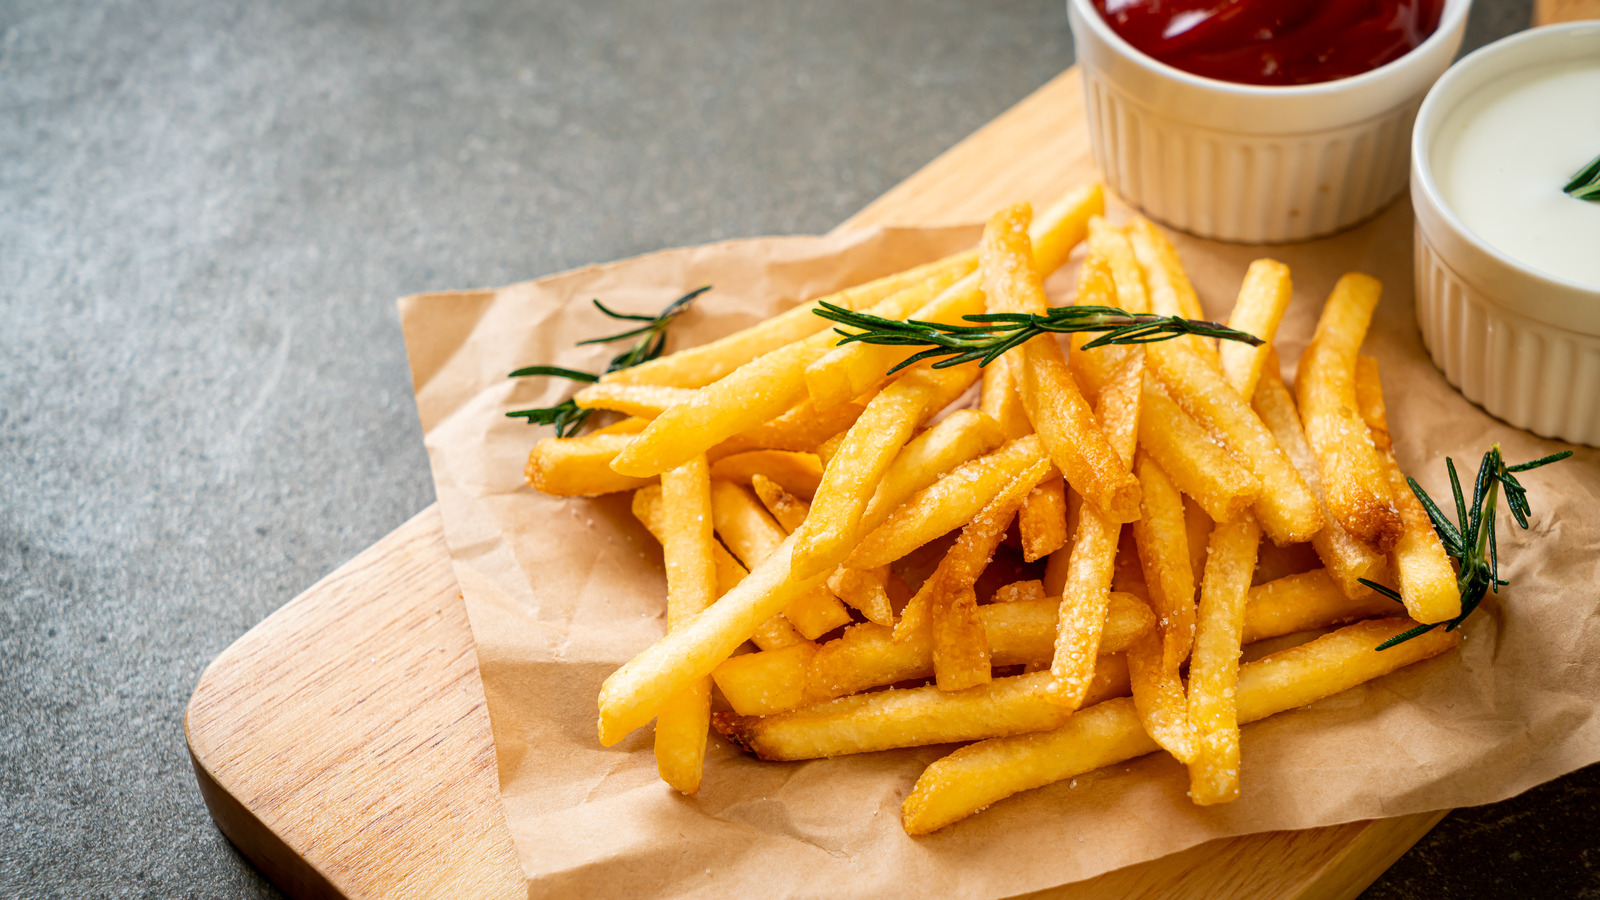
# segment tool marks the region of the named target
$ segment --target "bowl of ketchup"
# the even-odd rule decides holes
[[[1450,64],[1460,44],[1470,0],[1067,0],[1094,154],[1113,190],[1154,219],[1202,237],[1255,244],[1304,240],[1336,232],[1372,216],[1402,193],[1407,183],[1411,127],[1426,91]]]

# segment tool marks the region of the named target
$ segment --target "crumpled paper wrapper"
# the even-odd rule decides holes
[[[1471,618],[1462,648],[1340,695],[1244,728],[1241,800],[1203,809],[1186,800],[1186,771],[1166,755],[1154,755],[1014,797],[929,837],[909,838],[899,826],[899,805],[925,766],[952,748],[922,748],[800,763],[762,763],[712,737],[701,794],[683,798],[657,779],[648,727],[608,750],[598,744],[596,694],[605,676],[663,634],[665,586],[659,547],[630,514],[627,494],[591,500],[548,498],[523,484],[528,449],[549,431],[504,417],[506,410],[557,402],[571,387],[556,381],[505,377],[516,366],[550,363],[596,371],[620,348],[574,347],[577,340],[622,330],[587,303],[593,296],[622,311],[652,313],[692,287],[715,285],[672,330],[672,348],[693,345],[748,325],[797,301],[972,246],[976,227],[731,241],[591,267],[497,290],[423,295],[401,301],[403,325],[450,553],[471,620],[493,729],[506,816],[533,896],[1003,897],[1068,883],[1229,835],[1318,826],[1496,801],[1600,759],[1600,618],[1600,452],[1579,447],[1575,458],[1523,476],[1535,513],[1528,533],[1500,524],[1502,571],[1512,584]],[[1225,318],[1249,260],[1268,254],[1291,265],[1296,292],[1277,342],[1290,376],[1337,275],[1357,269],[1379,277],[1387,288],[1364,349],[1380,360],[1398,458],[1435,498],[1450,496],[1443,457],[1454,456],[1469,478],[1484,450],[1499,441],[1509,461],[1529,460],[1568,446],[1512,429],[1460,397],[1430,363],[1413,318],[1410,207],[1402,202],[1362,228],[1312,244],[1257,249],[1173,235],[1210,317]],[[1071,278],[1059,273],[1050,286],[1058,303]]]

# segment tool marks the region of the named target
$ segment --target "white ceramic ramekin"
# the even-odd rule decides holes
[[[1422,45],[1398,60],[1360,76],[1311,85],[1275,87],[1238,84],[1192,75],[1152,59],[1117,36],[1089,0],[1066,0],[1084,90],[1092,151],[1110,186],[1128,202],[1164,224],[1205,238],[1254,243],[1298,241],[1335,232],[1375,214],[1405,188],[1411,127],[1425,92],[1449,65],[1459,46],[1471,0],[1446,0],[1438,28]]]
[[[1464,396],[1505,422],[1541,435],[1600,447],[1600,290],[1537,271],[1489,245],[1467,227],[1445,201],[1434,176],[1434,155],[1443,124],[1461,101],[1504,75],[1539,64],[1574,59],[1600,59],[1600,21],[1538,28],[1507,38],[1468,55],[1436,84],[1422,106],[1414,130],[1410,191],[1416,215],[1415,236],[1416,310],[1423,337],[1435,363]]]

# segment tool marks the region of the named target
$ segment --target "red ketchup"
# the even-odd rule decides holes
[[[1145,54],[1191,74],[1232,82],[1265,85],[1292,85],[1322,82],[1358,75],[1394,61],[1421,44],[1438,26],[1444,0],[1094,0],[1094,4],[1115,32]]]

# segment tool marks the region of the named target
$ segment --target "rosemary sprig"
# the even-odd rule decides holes
[[[610,372],[635,366],[660,356],[666,344],[666,330],[672,321],[685,312],[696,298],[711,288],[707,284],[673,301],[656,316],[626,314],[613,311],[595,298],[591,302],[603,314],[612,319],[646,323],[620,333],[578,342],[578,346],[606,343],[633,337],[641,338],[627,350],[613,357],[605,371]],[[551,407],[523,409],[506,413],[508,417],[523,417],[531,424],[555,425],[557,437],[567,437],[577,432],[586,422],[592,410],[578,407],[572,398]],[[536,365],[517,369],[508,376],[514,378],[534,376],[557,377],[581,383],[597,383],[600,375],[556,366]]]
[[[1419,625],[1381,643],[1376,649],[1384,650],[1442,626],[1448,631],[1456,629],[1479,605],[1487,593],[1509,583],[1498,578],[1498,554],[1495,536],[1495,524],[1499,495],[1503,487],[1507,507],[1518,525],[1525,530],[1529,527],[1528,517],[1531,513],[1525,489],[1514,475],[1559,461],[1572,455],[1573,451],[1564,451],[1521,464],[1507,466],[1501,455],[1500,447],[1497,443],[1484,456],[1477,474],[1470,508],[1464,499],[1453,459],[1446,458],[1451,483],[1457,521],[1453,524],[1415,479],[1406,478],[1410,488],[1426,510],[1445,550],[1458,563],[1458,586],[1461,597],[1461,614],[1447,622]],[[1402,601],[1401,595],[1392,588],[1361,578],[1363,584],[1396,601]]]
[[[826,319],[861,331],[834,330],[845,337],[840,345],[856,342],[884,345],[929,346],[890,369],[890,373],[923,360],[944,357],[932,366],[942,368],[977,360],[980,366],[988,365],[1004,353],[1044,333],[1106,332],[1083,346],[1084,348],[1157,342],[1188,334],[1239,341],[1255,346],[1263,342],[1254,336],[1216,323],[1178,317],[1128,313],[1120,308],[1099,306],[1054,306],[1046,314],[996,313],[964,316],[972,325],[955,325],[921,321],[888,319],[822,302],[816,314]]]
[[[1576,173],[1572,178],[1563,188],[1564,192],[1578,199],[1591,201],[1600,202],[1600,156],[1597,156]]]

